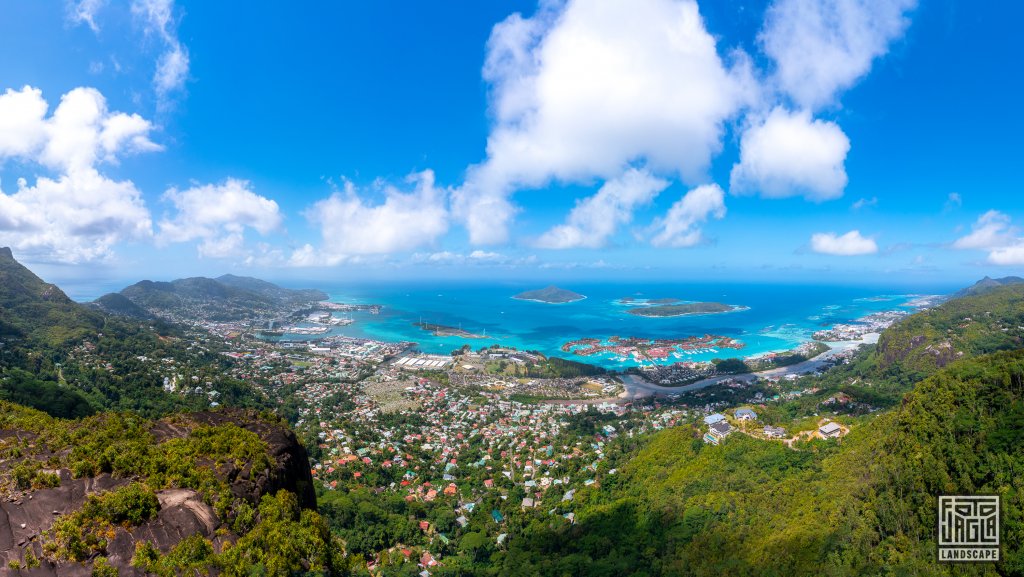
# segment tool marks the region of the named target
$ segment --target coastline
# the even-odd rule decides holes
[[[421,322],[419,323],[413,323],[413,325],[438,337],[453,337],[469,339],[482,339],[495,338],[473,333],[464,330],[460,328],[430,323]]]
[[[720,375],[701,380],[691,384],[677,387],[664,386],[651,383],[633,374],[620,374],[624,391],[614,398],[562,399],[544,401],[549,404],[597,404],[604,403],[625,404],[635,400],[653,396],[675,397],[687,392],[702,389],[728,381],[748,382],[765,377],[808,373],[822,366],[840,353],[862,345],[878,343],[879,333],[868,333],[859,340],[828,343],[831,348],[805,361],[794,365],[735,375]]]
[[[383,314],[371,315],[366,311],[354,311],[355,323],[347,327],[333,327],[327,335],[291,336],[294,340],[311,340],[333,334],[390,342],[415,341],[424,352],[443,355],[458,345],[469,344],[474,348],[492,342],[521,350],[537,350],[548,356],[567,356],[560,348],[568,339],[636,335],[664,341],[707,332],[730,336],[744,343],[743,357],[790,350],[813,339],[811,334],[839,323],[855,325],[863,318],[886,311],[911,310],[910,296],[902,295],[884,300],[863,292],[847,295],[808,289],[793,293],[793,289],[759,285],[745,293],[732,286],[725,286],[714,293],[693,294],[693,301],[723,302],[745,307],[717,313],[695,313],[669,317],[673,321],[648,321],[625,313],[619,286],[587,285],[581,288],[590,290],[575,302],[555,303],[539,299],[515,298],[544,304],[574,304],[570,307],[501,306],[504,298],[514,298],[504,285],[487,285],[486,290],[475,287],[446,291],[442,298],[437,289],[426,285],[418,290],[383,290],[354,296],[337,291],[336,300],[354,303],[378,303],[384,306]],[[707,362],[716,357],[740,357],[735,352],[691,351],[661,359],[635,358],[623,355],[601,354],[575,359],[613,371],[656,364],[666,366],[678,362]],[[412,326],[423,311],[429,311],[433,323],[446,328],[470,327],[477,338],[467,338],[451,330],[425,331]],[[665,292],[691,289],[644,288],[646,292]],[[841,343],[829,342],[830,347],[842,347]],[[744,314],[725,316],[730,311]]]
[[[587,296],[582,296],[582,298],[565,301],[556,302],[552,301],[548,301],[539,299],[523,298],[516,296],[512,296],[508,298],[521,301],[535,302],[544,304],[557,305],[570,304],[582,301],[587,299]]]
[[[735,308],[725,311],[697,312],[682,313],[665,315],[649,315],[638,312],[632,312],[642,310],[647,307],[635,307],[625,313],[631,316],[645,318],[675,318],[684,317],[703,316],[722,315],[752,310],[751,307],[738,305],[729,305]]]
[[[619,397],[627,399],[636,399],[654,395],[677,396],[683,393],[701,389],[728,381],[739,382],[750,382],[759,378],[812,372],[823,366],[839,354],[863,345],[877,343],[880,333],[869,333],[857,340],[826,343],[830,348],[814,357],[793,365],[768,369],[762,371],[732,375],[719,375],[700,380],[690,384],[676,387],[653,384],[635,375],[626,374],[622,375],[625,390]]]

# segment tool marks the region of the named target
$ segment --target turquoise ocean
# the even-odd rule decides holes
[[[379,315],[361,311],[348,314],[355,322],[349,326],[332,328],[328,335],[344,335],[386,341],[411,341],[424,353],[447,354],[467,343],[475,349],[496,344],[599,364],[609,368],[626,368],[636,362],[607,356],[575,357],[559,350],[566,341],[582,338],[636,337],[653,339],[680,338],[709,334],[733,337],[747,345],[742,349],[686,356],[686,360],[709,360],[714,357],[755,355],[767,352],[789,350],[811,339],[812,332],[841,323],[849,323],[874,312],[897,310],[914,311],[909,304],[920,296],[948,293],[952,287],[918,287],[893,290],[877,287],[853,287],[765,284],[612,284],[565,283],[558,286],[585,295],[587,299],[565,304],[552,304],[512,299],[515,294],[541,286],[513,283],[434,283],[429,285],[389,284],[324,288],[333,302],[382,305]],[[665,318],[650,318],[627,314],[629,307],[620,301],[625,297],[640,299],[676,298],[686,301],[711,301],[747,307],[737,312]],[[414,325],[423,322],[460,328],[488,338],[438,337]],[[285,338],[308,338],[286,334]]]

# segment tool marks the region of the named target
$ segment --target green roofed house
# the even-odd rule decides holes
[[[500,511],[496,509],[494,509],[491,513],[493,520],[498,523],[503,523],[505,519],[504,518],[504,517]]]

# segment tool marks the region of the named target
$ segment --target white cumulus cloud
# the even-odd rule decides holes
[[[1017,239],[1013,244],[1006,246],[997,248],[991,251],[988,256],[988,261],[993,264],[1006,266],[1015,265],[1024,265],[1024,239]]]
[[[570,213],[565,224],[558,225],[541,235],[535,245],[541,248],[560,249],[583,247],[596,248],[604,246],[620,225],[630,223],[635,208],[648,204],[669,185],[668,181],[655,177],[645,170],[629,169],[622,175],[605,183],[595,195],[579,201]]]
[[[990,210],[978,218],[974,224],[970,233],[958,239],[953,243],[953,247],[959,249],[991,249],[1004,247],[1012,243],[1017,229],[1011,225],[1011,220],[1009,216],[996,210]]]
[[[39,89],[26,86],[19,90],[8,89],[0,97],[0,159],[7,157],[29,157],[39,150],[45,141],[47,134],[45,118],[48,109],[48,105]]]
[[[713,156],[720,150],[724,123],[751,99],[756,85],[752,83],[748,59],[737,53],[733,67],[723,62],[693,0],[637,0],[630,2],[610,2],[603,0],[573,0],[564,4],[543,3],[535,16],[527,19],[516,13],[495,27],[489,40],[484,77],[491,87],[491,107],[495,122],[487,143],[487,160],[467,171],[466,184],[453,195],[454,215],[466,224],[472,243],[504,242],[515,207],[507,197],[519,188],[542,186],[551,181],[578,182],[616,177],[638,160],[657,173],[676,174],[688,181],[702,180]]]
[[[223,184],[210,184],[194,186],[185,190],[169,189],[163,197],[174,206],[176,213],[173,218],[165,218],[159,224],[158,240],[162,243],[201,240],[198,249],[201,256],[219,258],[240,256],[248,254],[244,240],[245,228],[251,228],[263,236],[280,227],[282,218],[277,202],[254,193],[248,181],[228,178]]]
[[[983,214],[973,223],[971,232],[953,242],[952,247],[956,249],[971,250],[980,250],[988,252],[987,261],[992,264],[1005,266],[1016,265],[1024,265],[1024,238],[1020,237],[1020,229],[1012,224],[1012,220],[1008,215],[996,210],[990,210]]]
[[[381,184],[377,187],[384,198],[380,204],[370,203],[360,196],[354,184],[346,182],[344,190],[316,203],[305,213],[308,220],[321,229],[322,247],[319,251],[310,246],[304,246],[293,254],[292,263],[301,266],[337,264],[353,256],[383,254],[410,250],[434,243],[448,231],[449,222],[445,191],[436,187],[433,172],[428,170],[410,176],[407,181],[414,186],[412,191],[404,192],[390,184]]]
[[[147,238],[151,233],[151,218],[140,193],[131,181],[115,181],[105,177],[91,167],[71,171],[56,178],[39,177],[33,187],[20,178],[17,191],[10,195],[0,192],[0,244],[14,247],[35,260],[72,263],[100,260],[109,257],[115,244],[122,240]]]
[[[162,148],[150,140],[151,123],[139,116],[109,111],[104,96],[93,88],[76,88],[64,95],[51,116],[46,116],[49,106],[38,89],[25,87],[19,91],[7,90],[0,98],[0,166],[9,158],[55,174],[38,176],[34,184],[20,178],[16,191],[10,194],[0,191],[0,244],[12,245],[34,259],[76,263],[109,257],[114,245],[121,240],[146,238],[151,235],[151,218],[140,193],[131,181],[116,181],[103,175],[96,166],[114,163],[125,154],[153,151]]]
[[[862,236],[858,230],[853,230],[842,235],[834,233],[814,233],[811,238],[811,247],[813,251],[822,254],[842,256],[852,256],[873,254],[878,252],[878,246],[874,239]]]
[[[652,226],[654,233],[651,244],[658,247],[673,247],[677,248],[694,246],[704,240],[700,226],[710,218],[721,219],[726,213],[723,191],[716,183],[697,187],[689,191],[678,201],[672,205],[665,217],[656,220]]]
[[[813,112],[835,103],[838,94],[852,86],[869,72],[873,61],[887,53],[891,43],[903,35],[909,23],[908,13],[916,6],[916,0],[775,0],[768,8],[759,39],[762,49],[775,65],[766,78],[761,106],[774,108],[762,119],[750,116],[741,139],[740,162],[733,167],[730,178],[730,191],[737,194],[752,193],[767,198],[802,196],[813,202],[841,198],[847,183],[845,160],[850,148],[849,140],[837,123],[814,118]],[[797,105],[792,112],[786,103]]]
[[[812,119],[809,111],[790,112],[778,106],[761,123],[756,123],[743,134],[740,145],[740,161],[732,169],[730,177],[730,190],[735,194],[758,194],[766,198],[779,198],[802,196],[814,201],[830,200],[842,196],[847,180],[844,164],[850,145],[849,140],[836,123]]]
[[[764,51],[775,63],[774,82],[801,107],[812,109],[830,104],[838,92],[849,88],[869,72],[873,61],[887,53],[891,43],[903,35],[909,24],[908,14],[917,4],[916,0],[777,0],[769,6],[760,38]]]

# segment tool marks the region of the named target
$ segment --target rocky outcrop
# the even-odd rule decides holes
[[[47,539],[45,535],[56,519],[79,510],[88,496],[116,489],[133,481],[104,474],[94,477],[74,479],[67,469],[57,469],[61,484],[54,488],[30,490],[10,495],[0,505],[0,574],[54,577],[89,577],[92,571],[92,563],[61,562],[54,564],[44,559],[43,546]],[[219,479],[229,483],[233,495],[257,505],[262,496],[283,489],[296,493],[303,508],[316,508],[316,501],[307,453],[290,430],[282,424],[267,421],[252,411],[230,410],[179,415],[154,422],[150,430],[158,443],[187,436],[195,427],[234,424],[257,434],[267,444],[270,466],[260,470],[253,470],[252,463],[209,464]],[[122,577],[143,575],[142,571],[131,566],[137,542],[149,542],[162,552],[167,552],[187,536],[198,534],[211,540],[216,550],[238,537],[199,493],[190,489],[168,489],[156,492],[160,508],[155,517],[135,527],[118,528],[106,548],[106,556]],[[38,567],[26,567],[26,554],[30,551],[35,558],[42,560]],[[13,560],[21,564],[22,569],[13,569],[9,565]],[[0,460],[0,470],[11,465]],[[0,431],[10,437],[19,432]]]
[[[291,430],[282,425],[269,423],[253,411],[232,410],[203,412],[180,415],[172,420],[165,419],[157,422],[152,431],[158,442],[172,438],[185,436],[193,426],[215,426],[227,424],[235,424],[255,433],[267,444],[272,466],[270,470],[252,471],[249,462],[239,469],[231,463],[222,465],[217,472],[230,482],[234,494],[255,504],[262,495],[274,493],[283,488],[296,494],[302,507],[316,509],[316,499],[307,452]]]

